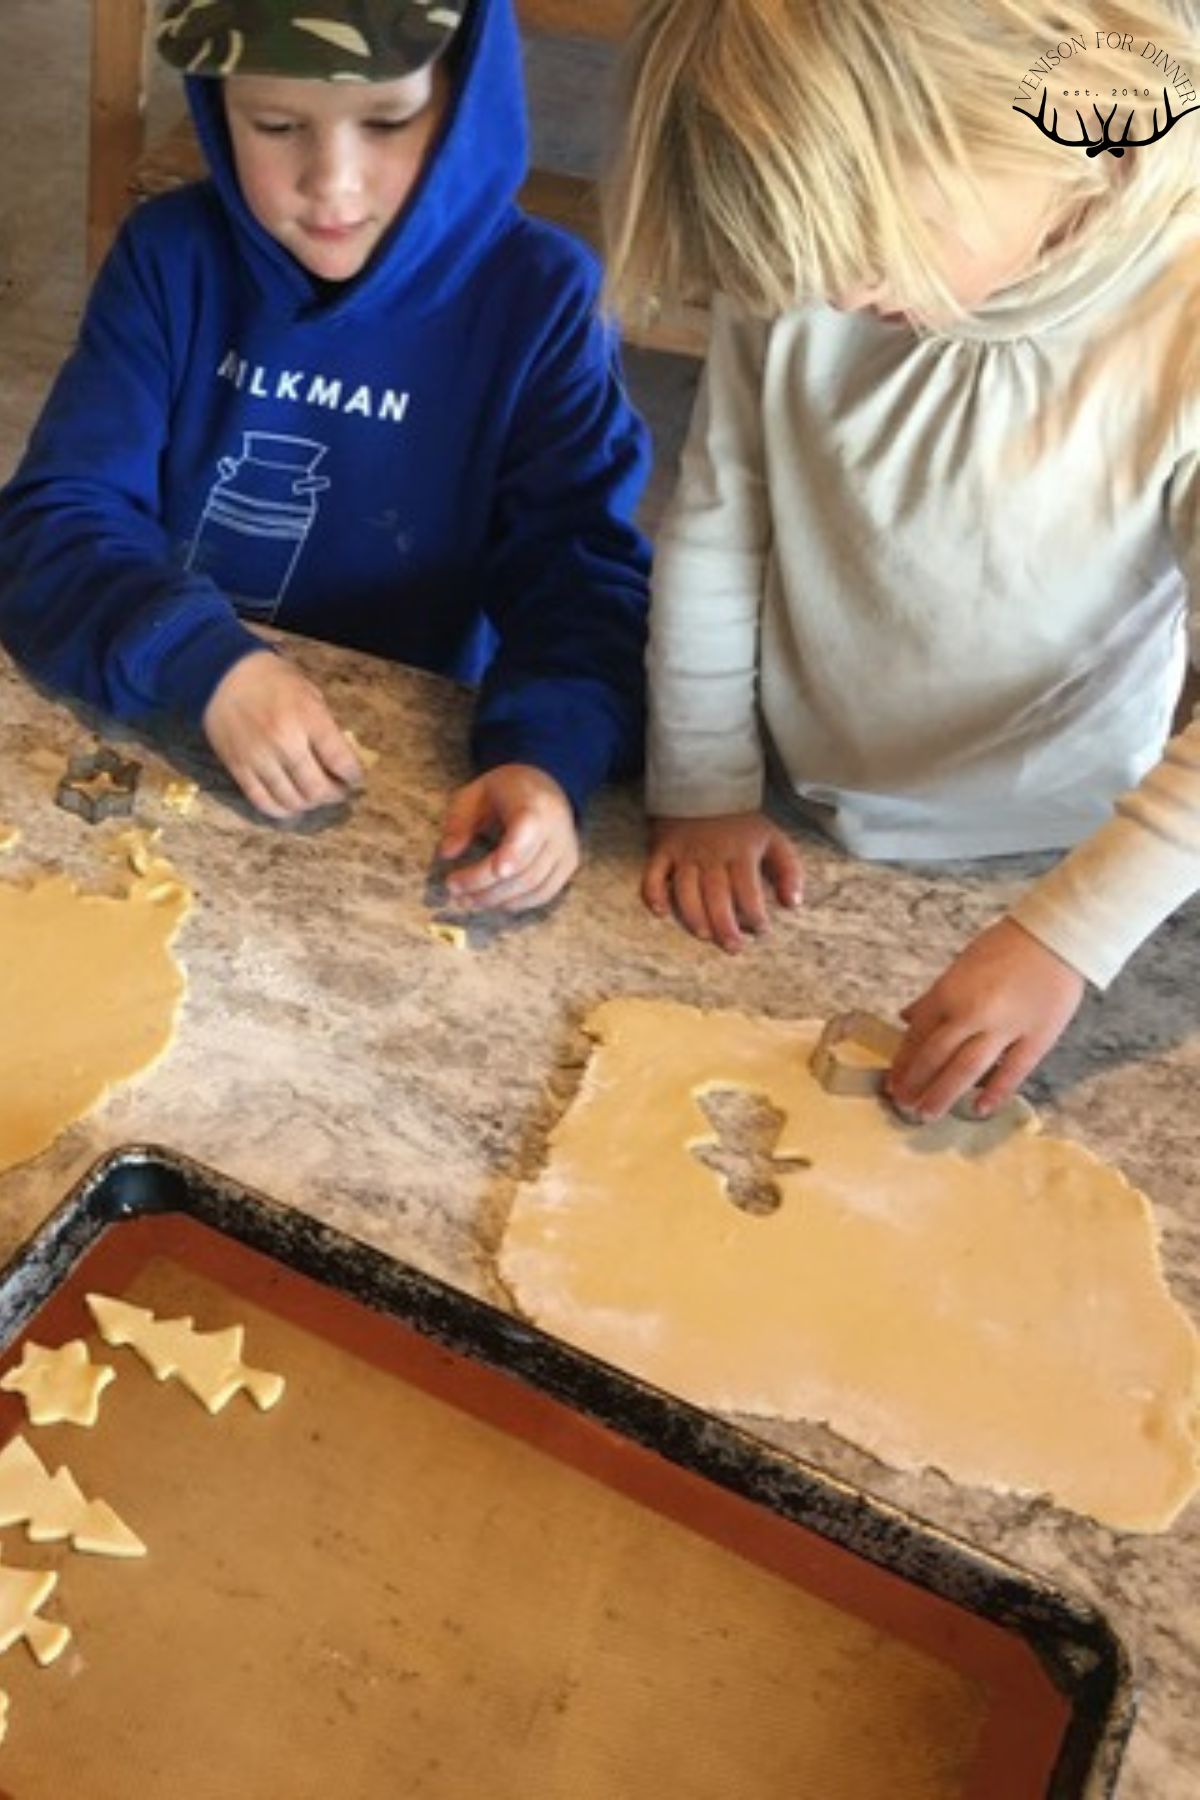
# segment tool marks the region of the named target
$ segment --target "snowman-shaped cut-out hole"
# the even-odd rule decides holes
[[[787,1117],[764,1094],[733,1087],[715,1087],[697,1094],[697,1102],[717,1133],[716,1141],[708,1137],[691,1145],[691,1155],[718,1176],[731,1203],[753,1216],[765,1217],[776,1213],[784,1201],[778,1177],[812,1168],[811,1158],[774,1155]]]

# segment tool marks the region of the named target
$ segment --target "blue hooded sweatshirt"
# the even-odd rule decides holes
[[[641,754],[647,553],[633,520],[648,466],[647,434],[625,398],[612,335],[596,315],[597,262],[576,239],[521,214],[513,200],[527,166],[523,82],[511,0],[476,0],[460,37],[449,112],[419,184],[362,274],[338,286],[317,283],[251,216],[234,175],[220,80],[190,78],[187,90],[212,179],[143,205],[129,220],[96,282],[75,349],[60,374],[18,472],[0,498],[0,637],[19,661],[48,683],[127,721],[166,709],[197,721],[226,671],[262,643],[251,627],[258,620],[481,684],[472,734],[476,767],[530,762],[557,778],[578,812],[598,782],[634,770]]]

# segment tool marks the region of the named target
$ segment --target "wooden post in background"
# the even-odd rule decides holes
[[[87,220],[87,260],[89,276],[98,267],[130,205],[129,183],[143,146],[147,82],[148,31],[148,0],[92,0],[92,43]]]
[[[632,0],[516,0],[516,11],[522,27],[540,32],[617,41],[626,35],[631,20]]]

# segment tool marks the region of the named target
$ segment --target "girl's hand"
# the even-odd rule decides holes
[[[888,1094],[896,1103],[930,1121],[941,1117],[970,1087],[983,1083],[975,1111],[983,1118],[1007,1101],[1053,1046],[1077,1010],[1085,989],[1083,977],[1008,917],[978,935],[925,994],[900,1014],[910,1027],[887,1079]]]
[[[455,904],[475,910],[495,909],[521,913],[547,904],[562,890],[580,865],[581,855],[571,805],[558,782],[532,765],[506,764],[492,769],[460,789],[451,797],[437,854],[447,860],[463,855],[477,836],[487,833],[500,836],[494,848],[447,876],[445,889]]]
[[[641,897],[652,912],[665,918],[673,908],[689,932],[732,953],[741,949],[746,931],[756,934],[768,929],[768,912],[763,880],[764,872],[781,905],[794,908],[802,899],[803,880],[800,856],[786,835],[758,812],[703,818],[662,818],[653,822],[651,851],[644,874]]]
[[[203,715],[203,727],[211,746],[249,801],[269,818],[285,819],[345,798],[347,788],[359,786],[364,778],[357,756],[333,718],[319,689],[283,657],[269,650],[249,654],[232,667],[214,690]]]

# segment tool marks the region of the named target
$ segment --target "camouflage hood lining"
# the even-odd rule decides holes
[[[313,79],[369,82],[399,79],[428,65],[443,52],[461,22],[469,0],[165,0],[156,34],[157,48],[166,61],[186,74],[223,77],[239,73]]]

